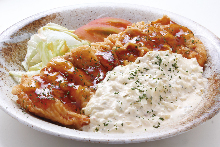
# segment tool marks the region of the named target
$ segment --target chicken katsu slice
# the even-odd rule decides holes
[[[40,74],[31,77],[23,76],[21,82],[21,83],[13,88],[12,93],[18,96],[17,103],[21,105],[21,107],[32,113],[36,115],[50,120],[66,126],[71,126],[78,129],[84,125],[89,123],[89,118],[81,113],[81,109],[86,106],[91,96],[95,91],[84,84],[85,83],[89,83],[86,85],[92,85],[88,76],[83,70],[75,68],[72,63],[66,60],[62,57],[57,57],[52,59],[47,65],[47,66],[40,71]]]
[[[199,65],[203,67],[206,62],[207,58],[205,47],[201,41],[196,37],[194,35],[192,31],[186,27],[179,25],[172,21],[169,17],[165,16],[162,17],[162,18],[147,24],[143,22],[138,22],[129,27],[123,32],[120,34],[120,38],[118,42],[122,42],[123,46],[124,45],[128,43],[132,43],[136,44],[136,48],[140,48],[144,47],[149,49],[150,50],[170,50],[174,53],[182,54],[184,58],[185,57],[189,59],[192,58],[196,58],[199,64]]]
[[[81,108],[85,107],[90,98],[90,95],[92,95],[94,91],[93,88],[88,87],[93,85],[94,84],[90,81],[91,77],[84,72],[84,71],[73,66],[72,63],[66,60],[62,57],[58,57],[51,59],[51,60],[47,65],[46,67],[41,70],[41,76],[40,78],[48,83],[49,83],[58,89],[66,93],[64,96],[61,96],[62,99],[59,100],[64,101],[63,98],[68,97],[66,98],[70,101],[67,103],[74,103],[81,111]],[[75,108],[72,110],[76,110]]]
[[[80,114],[80,111],[78,107],[67,100],[63,94],[63,92],[54,88],[48,87],[42,87],[41,83],[32,77],[23,76],[23,77],[21,82],[22,83],[12,88],[12,93],[18,96],[18,98],[17,102],[21,107],[26,109],[26,111],[28,111],[36,115],[53,121],[53,122],[57,122],[63,125],[66,125],[71,126],[75,128],[80,128],[84,125],[88,124],[90,121],[88,117],[84,115]],[[79,92],[78,93],[78,98],[81,93]],[[62,96],[63,97],[59,99],[58,96]],[[78,89],[75,91],[79,91],[80,90]],[[77,93],[77,92],[73,93],[73,94]],[[63,99],[63,101],[59,100]]]
[[[196,58],[199,64],[199,65],[203,67],[207,59],[206,51],[204,46],[200,40],[196,37],[194,35],[192,31],[186,27],[179,25],[172,21],[171,21],[169,17],[165,16],[164,17],[155,21],[150,23],[140,22],[135,23],[130,26],[122,32],[118,34],[113,34],[104,39],[104,42],[91,43],[91,48],[96,51],[95,55],[97,56],[101,64],[108,69],[112,69],[118,65],[125,65],[129,62],[135,61],[137,57],[141,57],[145,55],[149,51],[159,51],[170,50],[171,52],[181,54],[188,59],[192,58]]]
[[[67,82],[75,83],[73,84],[78,85],[92,86],[94,84],[91,81],[91,77],[83,70],[77,67],[73,66],[72,62],[69,61],[64,59],[64,58],[59,56],[57,57],[51,59],[51,60],[43,70],[40,71],[43,72],[45,74],[56,72],[63,73],[59,76],[64,78],[59,79],[61,80],[65,78],[69,80]],[[52,79],[51,82],[52,82],[56,79]],[[63,84],[63,82],[59,83],[62,84]]]
[[[97,58],[100,62],[107,70],[108,71],[112,70],[115,67],[119,65],[121,65],[121,64],[114,50],[113,49],[114,45],[115,46],[111,41],[107,40],[106,41],[105,43],[99,42],[101,43],[96,43],[92,44],[92,48],[97,51],[96,52],[95,54]]]
[[[72,49],[71,52],[64,55],[64,59],[70,62],[76,67],[79,69],[83,70],[87,75],[89,78],[90,76],[90,82],[92,82],[92,85],[88,85],[91,86],[97,84],[104,79],[105,75],[106,74],[108,70],[101,64],[99,60],[95,54],[98,51],[94,49],[87,45]]]
[[[196,58],[198,63],[199,63],[199,65],[203,67],[207,59],[207,55],[205,49],[205,47],[201,41],[196,37],[192,37],[187,40],[186,41],[187,47],[182,46],[177,49],[175,53],[182,54],[182,56],[189,59],[194,58]]]

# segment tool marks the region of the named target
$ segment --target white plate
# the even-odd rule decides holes
[[[219,97],[220,65],[218,62],[220,59],[220,41],[216,36],[200,25],[186,18],[169,12],[144,6],[123,4],[123,5],[104,3],[99,4],[85,4],[65,7],[51,10],[37,14],[19,22],[3,32],[0,36],[0,75],[1,79],[0,84],[0,108],[20,122],[34,129],[53,135],[75,140],[92,142],[113,143],[129,143],[149,141],[161,139],[173,136],[189,130],[195,127],[209,119],[219,112],[219,103],[220,105]],[[126,19],[132,22],[143,21],[152,21],[162,17],[164,14],[168,15],[174,21],[191,29],[197,37],[201,38],[207,49],[208,57],[208,61],[204,72],[206,77],[209,78],[209,84],[207,88],[208,95],[204,98],[202,103],[197,108],[197,109],[186,118],[179,123],[168,126],[164,129],[156,129],[155,132],[148,133],[116,134],[104,134],[84,132],[63,127],[45,121],[27,113],[24,113],[16,103],[16,97],[11,94],[12,87],[16,85],[13,79],[9,76],[8,71],[11,70],[22,70],[21,62],[25,55],[26,47],[26,43],[30,36],[35,33],[42,26],[50,22],[53,22],[64,26],[70,29],[75,29],[94,19],[108,16],[122,18]]]

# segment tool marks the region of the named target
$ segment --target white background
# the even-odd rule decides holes
[[[135,144],[114,145],[100,144],[95,144],[76,141],[60,138],[39,132],[28,127],[20,123],[16,120],[12,118],[1,110],[0,111],[0,147],[40,147],[56,147],[63,146],[67,147],[72,146],[76,146],[107,147],[111,146],[118,147],[129,147],[133,146],[144,147],[152,146],[159,147],[198,147],[196,146],[205,147],[220,147],[220,114],[216,115],[215,117],[203,124],[186,133],[170,138],[162,140],[151,142]],[[185,0],[183,1],[177,0],[111,0],[106,1],[100,0],[36,0],[38,1],[30,0],[0,0],[0,33],[15,23],[27,17],[40,12],[50,9],[63,6],[87,3],[109,2],[139,4],[167,10],[186,17],[202,25],[207,28],[216,35],[220,38],[220,0]]]

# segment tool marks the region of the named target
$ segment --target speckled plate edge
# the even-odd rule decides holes
[[[51,20],[67,27],[67,28],[71,27],[72,19],[64,18],[55,14],[62,12],[67,13],[70,11],[75,11],[84,10],[77,15],[82,19],[85,18],[85,21],[80,23],[77,20],[78,26],[89,21],[90,18],[84,17],[80,17],[83,14],[87,17],[88,13],[83,13],[83,11],[92,10],[90,15],[94,15],[94,11],[99,11],[100,8],[104,12],[103,15],[97,15],[93,17],[89,16],[93,19],[105,16],[121,16],[121,18],[129,19],[132,15],[140,13],[141,14],[147,13],[144,19],[143,16],[137,16],[130,19],[134,22],[143,20],[146,21],[148,20],[151,21],[161,17],[165,14],[172,18],[172,19],[178,23],[188,27],[200,38],[209,49],[209,53],[212,60],[207,66],[207,70],[210,74],[210,71],[217,73],[217,79],[219,79],[219,65],[217,62],[220,57],[220,43],[219,39],[212,33],[205,28],[194,22],[188,19],[170,12],[162,10],[144,6],[137,5],[104,3],[97,4],[87,4],[63,7],[46,11],[35,15],[25,19],[17,23],[9,28],[0,35],[0,46],[1,48],[1,43],[9,41],[9,42],[20,35],[25,39],[29,38],[38,28],[32,28],[27,24],[32,23],[36,20],[40,20],[41,24],[39,26],[46,25],[44,24]],[[198,117],[193,117],[194,120],[182,125],[177,126],[170,130],[163,130],[152,133],[124,134],[107,134],[91,133],[74,130],[63,127],[50,123],[28,114],[23,113],[19,108],[14,101],[15,97],[9,94],[11,87],[15,85],[11,80],[8,84],[6,80],[8,75],[7,70],[11,70],[15,67],[7,65],[1,57],[0,64],[1,62],[1,72],[0,77],[6,79],[2,79],[0,83],[1,88],[0,103],[0,108],[7,113],[20,122],[30,127],[39,131],[69,139],[91,142],[102,143],[122,144],[123,143],[134,143],[157,140],[166,138],[177,135],[181,133],[185,132],[195,127],[209,119],[219,112],[219,94],[216,95],[214,102],[210,107],[207,113],[202,113],[202,115]],[[25,33],[26,29],[33,30],[32,32]],[[132,13],[128,14],[124,13],[129,11]],[[123,15],[118,15],[123,11]],[[17,31],[21,32],[23,33],[17,33]],[[218,88],[217,93],[220,92]],[[25,26],[25,30],[20,28],[24,28]],[[214,50],[215,54],[212,53]],[[61,23],[64,21],[66,23]]]

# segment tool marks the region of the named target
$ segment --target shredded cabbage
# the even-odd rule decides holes
[[[10,71],[9,74],[19,79],[20,81],[20,79],[23,74],[27,74],[29,76],[34,75],[40,72],[41,69],[46,66],[46,65],[51,59],[52,58],[57,56],[61,56],[70,51],[70,49],[75,48],[79,46],[89,44],[89,42],[84,40],[79,39],[77,35],[73,34],[74,30],[69,30],[66,28],[57,24],[53,23],[50,23],[43,27],[42,27],[38,30],[38,34],[34,34],[28,42],[27,51],[27,53],[25,59],[22,63],[23,66],[26,71]]]

